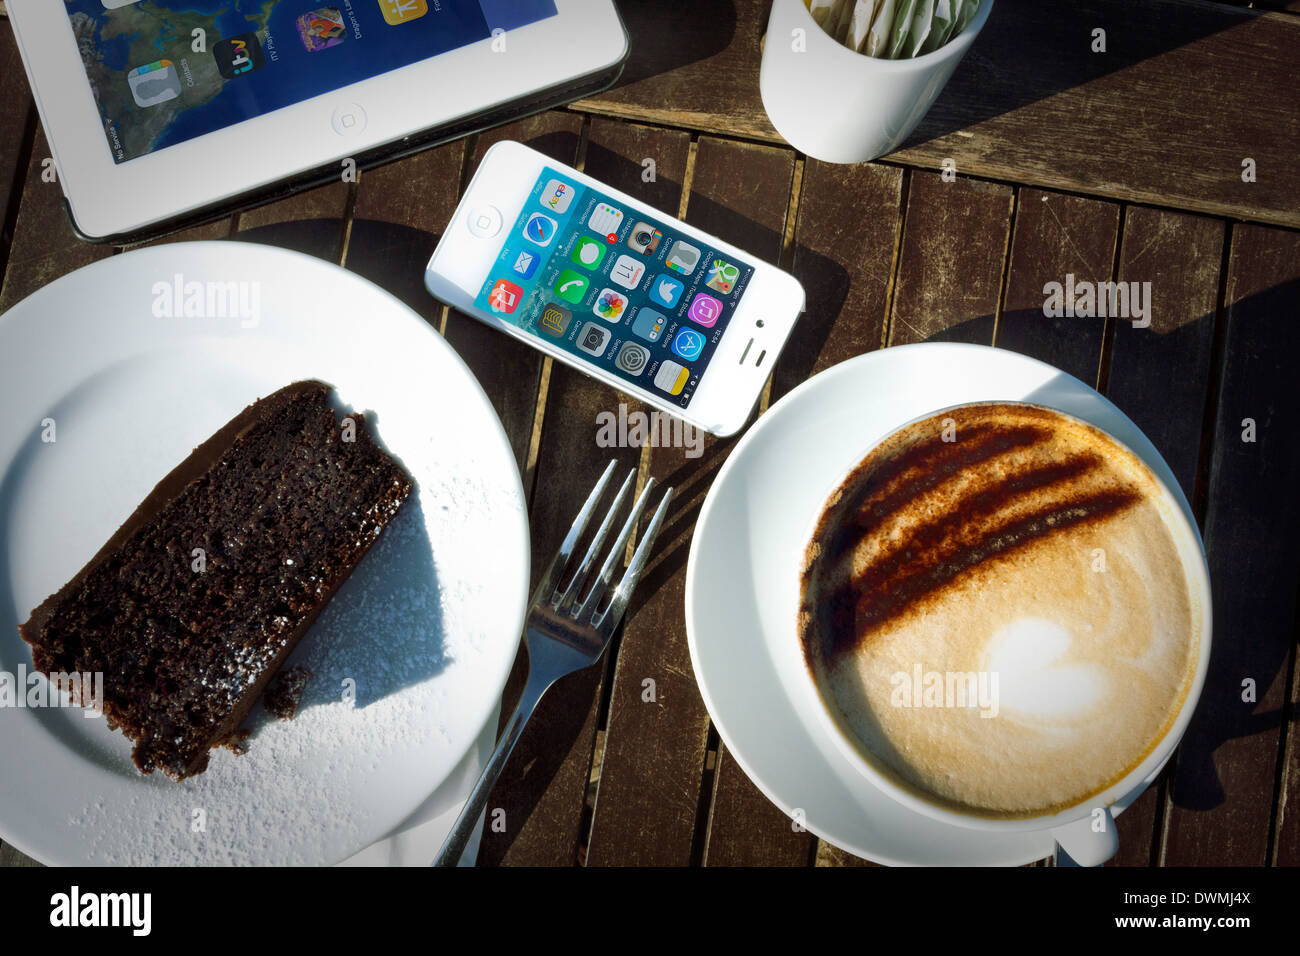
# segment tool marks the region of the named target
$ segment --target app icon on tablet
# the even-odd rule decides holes
[[[228,80],[247,73],[261,69],[265,62],[260,42],[256,34],[247,33],[231,37],[220,39],[212,48],[213,55],[220,74]]]
[[[181,91],[181,85],[174,63],[169,60],[160,60],[134,69],[128,73],[128,83],[136,105],[143,108],[151,107],[178,97]]]
[[[341,11],[334,7],[323,7],[297,17],[297,29],[303,45],[308,52],[317,52],[343,43],[346,33],[346,28]]]
[[[377,0],[386,24],[395,26],[424,16],[428,11],[428,6],[426,0]]]

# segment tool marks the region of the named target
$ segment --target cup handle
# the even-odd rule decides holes
[[[1064,850],[1075,863],[1082,867],[1098,867],[1114,856],[1118,849],[1118,837],[1114,821],[1109,808],[1104,808],[1099,811],[1105,818],[1099,820],[1095,812],[1069,824],[1056,828],[1051,831],[1059,847]]]

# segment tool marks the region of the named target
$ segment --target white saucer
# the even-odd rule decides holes
[[[767,797],[791,817],[800,809],[808,831],[860,857],[894,865],[1019,865],[1052,855],[1056,843],[1046,831],[994,834],[944,824],[905,808],[873,787],[823,730],[819,715],[810,711],[804,673],[794,628],[798,599],[798,568],[807,532],[835,483],[877,442],[906,422],[943,407],[984,400],[1028,401],[1058,409],[1104,429],[1139,455],[1168,486],[1194,526],[1191,511],[1165,461],[1132,421],[1094,389],[1053,367],[1014,352],[977,345],[928,343],[884,349],[849,360],[817,375],[777,402],[746,434],[723,465],[703,505],[690,550],[686,590],[688,640],[695,673],[706,706],[730,753]],[[1112,807],[1117,814],[1141,794],[1140,788]]]
[[[250,402],[298,379],[318,378],[335,386],[340,402],[367,415],[380,439],[415,478],[417,489],[290,659],[315,671],[297,718],[263,723],[243,757],[218,749],[207,772],[181,783],[139,773],[129,762],[130,742],[78,709],[0,709],[0,838],[44,863],[321,864],[342,861],[403,826],[465,758],[496,709],[518,646],[528,592],[528,533],[524,498],[513,454],[492,406],[461,359],[427,323],[397,299],[356,275],[307,255],[241,242],[167,244],[115,256],[75,272],[39,290],[0,318],[0,402],[11,425],[0,433],[0,670],[13,674],[32,660],[15,627],[81,567],[161,478],[195,446]],[[257,320],[214,295],[196,315],[168,315],[168,286],[235,283],[257,298]],[[46,418],[54,421],[56,442],[42,441]]]

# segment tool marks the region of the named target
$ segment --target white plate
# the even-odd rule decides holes
[[[511,449],[490,403],[458,355],[419,316],[378,287],[335,266],[292,252],[234,241],[166,245],[115,256],[62,278],[29,297],[0,320],[0,402],[11,425],[0,436],[0,669],[14,675],[32,659],[15,626],[78,570],[171,466],[251,401],[295,380],[316,377],[335,386],[340,402],[367,415],[380,439],[409,470],[418,488],[294,654],[315,672],[296,719],[261,723],[244,757],[218,750],[205,774],[180,783],[138,773],[129,761],[130,742],[78,708],[0,708],[0,838],[46,863],[333,863],[351,856],[406,821],[464,757],[497,704],[516,651],[527,599],[528,533],[522,488]],[[204,301],[205,316],[159,317],[176,277],[183,283],[245,283],[244,309]],[[45,419],[54,420],[54,443],[41,441]]]
[[[791,816],[801,809],[807,830],[856,855],[882,863],[929,865],[1018,865],[1051,855],[1056,844],[1047,832],[995,834],[947,825],[906,809],[873,787],[825,732],[803,669],[795,631],[799,562],[812,522],[835,483],[875,444],[902,424],[943,407],[983,400],[1030,401],[1061,410],[1104,429],[1138,454],[1173,491],[1189,520],[1192,513],[1170,469],[1147,438],[1118,408],[1085,384],[1051,366],[1012,352],[983,346],[931,343],[888,348],[846,361],[810,379],[774,405],[739,442],[720,471],[702,507],[690,551],[686,591],[688,640],[696,677],[707,708],[731,754],[770,800]],[[1129,805],[1141,789],[1115,804],[1115,813]]]

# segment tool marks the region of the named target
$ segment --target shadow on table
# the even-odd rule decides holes
[[[338,263],[344,225],[342,219],[324,217],[282,221],[237,231],[231,238],[236,241],[257,243],[279,247],[317,257],[333,263]]]
[[[617,86],[629,85],[714,56],[723,51],[732,43],[736,31],[737,15],[733,0],[694,0],[689,6],[689,12],[678,18],[660,3],[647,3],[640,0],[626,0],[618,5],[629,37],[630,53]]]
[[[1102,0],[1050,4],[1035,0],[997,0],[984,28],[934,105],[902,150],[961,130],[1123,70],[1138,63],[1252,21],[1257,14],[1224,6],[1172,2],[1124,3]],[[1106,53],[1092,53],[1093,31],[1101,27],[1106,33]]]
[[[357,218],[351,224],[345,263],[347,269],[369,280],[395,296],[431,323],[435,323],[441,306],[423,286],[425,266],[439,240],[439,235],[398,223]],[[315,256],[331,262],[338,262],[343,222],[337,217],[283,222],[253,228],[236,234],[236,240],[276,246]],[[365,316],[357,316],[358,333],[365,332]]]

